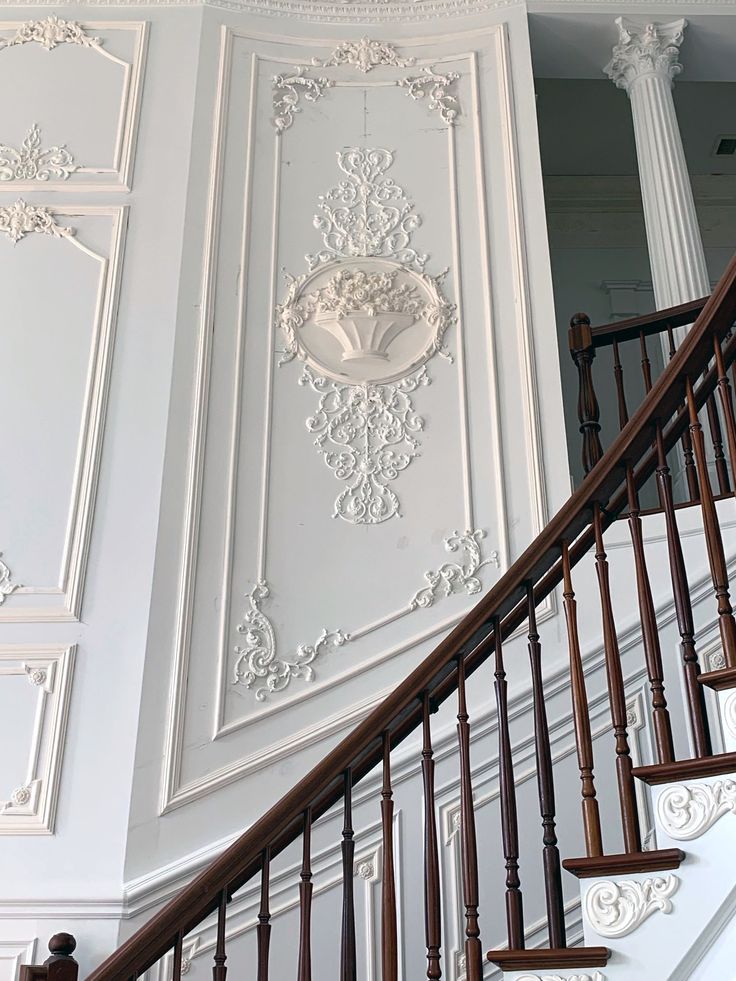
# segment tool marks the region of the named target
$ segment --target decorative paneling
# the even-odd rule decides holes
[[[79,619],[98,476],[112,353],[126,213],[126,208],[44,206],[18,199],[12,205],[0,207],[0,287],[3,297],[5,326],[1,343],[0,374],[4,396],[5,451],[8,461],[23,459],[23,468],[8,466],[3,480],[0,537],[3,555],[0,570],[0,621],[32,622]]]
[[[21,965],[34,963],[37,941],[34,937],[32,940],[0,940],[0,981],[18,981]]]
[[[66,732],[75,648],[52,647],[20,647],[2,646],[0,650],[0,716],[5,750],[0,768],[0,834],[43,834],[53,833]]]
[[[52,15],[32,21],[0,21],[0,88],[14,93],[13,99],[5,105],[0,130],[0,190],[44,189],[130,191],[148,26],[142,22],[77,22]]]

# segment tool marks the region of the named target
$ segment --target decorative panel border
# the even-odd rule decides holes
[[[12,557],[6,554],[0,561],[0,622],[39,623],[80,619],[84,585],[98,480],[120,286],[121,269],[128,207],[82,206],[34,206],[19,199],[12,206],[0,208],[0,248],[22,247],[22,239],[31,234],[47,234],[59,242],[58,248],[76,248],[88,257],[98,268],[97,302],[88,362],[89,366],[67,526],[58,581],[55,585],[18,583]],[[73,219],[87,216],[104,216],[110,219],[110,248],[108,256],[101,255],[85,244],[75,231]],[[22,595],[57,598],[57,602],[41,599],[38,606],[15,604],[14,599]]]
[[[59,45],[70,44],[78,45],[90,52],[90,57],[102,57],[119,66],[122,72],[115,141],[110,153],[110,163],[98,163],[74,159],[73,149],[64,146],[45,147],[38,125],[32,120],[28,121],[28,132],[21,146],[11,147],[4,144],[4,134],[0,128],[0,189],[15,191],[43,190],[125,192],[131,191],[135,149],[148,35],[148,23],[135,21],[92,21],[83,23],[62,19],[52,14],[44,18],[26,21],[0,21],[0,59],[5,49],[24,44],[39,44],[52,53]],[[131,32],[134,37],[133,58],[129,62],[111,53],[105,46],[105,35],[116,31]]]
[[[34,963],[37,943],[37,937],[30,940],[0,940],[0,981],[18,981],[20,965]]]
[[[37,693],[34,717],[29,720],[29,754],[24,782],[16,787],[0,786],[0,835],[37,834],[51,834],[54,830],[71,692],[72,678],[76,647],[38,646],[5,646],[0,647],[0,686],[4,677],[24,676]]]

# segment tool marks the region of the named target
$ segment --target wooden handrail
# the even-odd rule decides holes
[[[372,713],[287,794],[90,975],[90,981],[129,981],[144,972],[190,931],[260,870],[265,848],[272,859],[303,832],[305,812],[314,821],[343,796],[347,771],[353,785],[385,758],[385,754],[421,724],[426,705],[433,710],[458,687],[458,664],[466,678],[496,650],[496,631],[503,640],[528,619],[529,609],[545,598],[563,579],[563,547],[566,561],[574,566],[593,544],[592,513],[598,514],[597,531],[604,530],[627,505],[626,468],[632,468],[628,491],[639,488],[658,466],[653,436],[656,426],[672,419],[661,439],[666,450],[672,447],[690,422],[682,405],[684,382],[701,379],[693,393],[693,404],[700,409],[718,382],[715,367],[704,373],[712,359],[714,339],[726,338],[736,316],[736,256],[709,299],[697,302],[702,308],[691,331],[622,431],[575,493],[492,589],[419,666]],[[736,338],[730,339],[722,354],[727,367],[736,359]],[[677,320],[661,310],[658,322],[678,326]]]
[[[708,298],[705,297],[662,310],[658,310],[640,317],[627,319],[591,327],[591,338],[594,347],[599,348],[612,345],[616,341],[621,342],[639,338],[641,334],[648,336],[665,332],[668,328],[672,329],[693,324],[704,308]]]

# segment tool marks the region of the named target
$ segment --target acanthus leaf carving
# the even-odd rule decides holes
[[[254,585],[247,597],[248,608],[237,630],[244,635],[244,645],[235,647],[236,660],[233,670],[232,684],[243,684],[247,689],[255,688],[255,698],[263,702],[271,693],[284,690],[295,677],[309,682],[314,679],[313,662],[329,648],[341,646],[350,640],[350,636],[341,630],[331,631],[323,629],[313,646],[299,644],[290,658],[279,654],[273,625],[261,608],[261,603],[269,597],[270,591],[267,582],[261,581]]]
[[[402,58],[398,53],[394,45],[380,40],[371,40],[367,36],[356,41],[350,40],[340,43],[325,60],[313,59],[313,65],[320,68],[335,67],[346,65],[357,67],[362,73],[367,73],[378,67],[386,66],[404,68],[412,66],[415,62],[414,57]]]
[[[52,176],[64,181],[78,168],[72,155],[64,145],[42,149],[40,127],[34,122],[19,149],[0,143],[0,181],[33,180],[41,182],[48,181]]]
[[[4,603],[7,597],[20,587],[20,584],[12,582],[12,572],[6,563],[0,558],[0,605]],[[0,552],[0,557],[3,556]]]
[[[459,551],[466,554],[465,562],[448,562],[443,564],[436,570],[429,570],[423,574],[428,584],[416,592],[410,601],[409,606],[411,610],[432,607],[437,598],[463,593],[473,595],[482,591],[482,583],[478,575],[483,568],[492,565],[499,569],[499,558],[497,550],[492,552],[487,558],[483,559],[481,543],[486,534],[482,529],[467,530],[463,535],[456,531],[451,535],[444,539],[444,547],[448,552],[455,553]]]
[[[457,117],[459,110],[459,100],[449,89],[457,82],[460,76],[457,72],[451,71],[444,74],[438,73],[432,65],[422,69],[420,75],[405,78],[398,81],[398,85],[407,89],[408,95],[416,101],[429,97],[429,111],[437,111],[445,123],[452,125]]]
[[[671,898],[679,886],[679,878],[672,873],[664,877],[658,876],[641,880],[597,881],[586,891],[584,899],[584,911],[592,927],[599,935],[609,938],[620,938],[632,932],[651,915],[658,911],[667,914],[673,910]]]
[[[603,70],[617,87],[627,90],[640,77],[655,75],[664,78],[671,84],[675,76],[683,70],[678,60],[680,46],[683,40],[686,21],[682,19],[662,24],[649,23],[645,25],[638,24],[619,16],[616,21],[619,31],[619,39],[613,50],[612,59]]]
[[[74,44],[89,48],[100,48],[102,43],[101,38],[88,35],[84,27],[76,21],[60,19],[57,15],[53,14],[45,18],[23,23],[12,37],[5,39],[0,39],[0,49],[34,42],[39,44],[45,49],[49,51],[64,43]]]
[[[69,227],[60,226],[55,220],[49,207],[35,206],[28,204],[22,199],[18,199],[14,204],[8,207],[0,207],[0,232],[4,232],[14,244],[30,233],[39,233],[58,238],[67,238],[74,235],[74,230]]]
[[[315,103],[323,96],[324,90],[335,83],[326,78],[311,76],[305,66],[296,66],[291,75],[281,74],[275,75],[273,79],[273,123],[280,134],[292,125],[294,115],[302,111],[300,101],[302,94],[306,101]]]
[[[666,834],[677,840],[692,840],[703,834],[723,816],[729,813],[736,814],[736,781],[732,779],[718,779],[712,783],[676,784],[666,787],[657,800],[657,814]]]

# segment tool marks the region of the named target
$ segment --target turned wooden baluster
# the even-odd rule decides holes
[[[354,879],[354,856],[355,846],[352,819],[352,771],[349,767],[344,773],[344,824],[342,834],[342,861],[343,883],[342,929],[340,981],[357,981],[356,936],[353,883]]]
[[[699,493],[697,482],[697,477],[689,430],[685,428],[681,440],[686,477],[688,488],[688,496],[690,501],[698,501]],[[669,359],[671,360],[676,352],[676,347],[672,328],[668,325],[667,330],[669,345]]]
[[[644,383],[645,391],[648,394],[652,386],[651,363],[648,354],[646,336],[641,330],[639,335],[640,341],[641,366]]]
[[[434,781],[434,765],[430,726],[430,705],[429,694],[425,692],[423,699],[423,738],[422,765],[424,796],[424,824],[425,896],[425,929],[427,953],[427,981],[438,981],[441,977],[441,920],[438,847],[435,808]]]
[[[573,713],[578,763],[581,783],[582,814],[587,856],[599,856],[603,854],[600,817],[594,779],[594,763],[590,722],[585,677],[580,648],[577,619],[577,604],[573,587],[568,542],[562,542],[563,583],[563,597],[568,639]]]
[[[718,518],[710,483],[703,433],[698,418],[692,384],[689,377],[686,381],[686,396],[690,420],[690,428],[700,487],[700,501],[703,518],[708,556],[712,580],[718,605],[719,629],[727,667],[732,668],[736,667],[736,625],[730,600],[729,583],[722,540]]]
[[[726,495],[730,493],[730,484],[727,464],[724,452],[722,431],[714,394],[710,394],[706,402],[706,408],[713,449],[713,454],[720,495]]]
[[[715,359],[718,377],[718,390],[726,428],[727,440],[732,475],[734,476],[734,484],[736,488],[736,421],[731,388],[724,362],[720,341],[716,335],[713,339]]]
[[[533,697],[537,780],[543,832],[543,862],[549,941],[550,948],[564,948],[566,944],[564,911],[561,876],[561,866],[555,824],[555,801],[553,772],[541,664],[541,647],[537,630],[533,583],[527,583],[527,603],[529,630],[528,635],[528,648],[530,657]]]
[[[595,555],[601,605],[605,659],[616,755],[616,769],[625,851],[629,853],[641,851],[641,841],[626,718],[626,705],[624,685],[610,591],[609,570],[603,543],[601,512],[600,506],[596,503],[593,514],[593,522],[596,550]]]
[[[303,854],[299,888],[300,906],[300,934],[297,981],[311,981],[312,977],[311,966],[311,915],[313,887],[311,865],[311,839],[312,817],[311,808],[307,808],[304,815],[303,844]]]
[[[656,615],[648,572],[639,505],[632,467],[626,467],[626,476],[629,514],[628,519],[632,542],[636,577],[638,602],[642,632],[642,639],[651,693],[654,731],[658,762],[665,763],[674,761],[674,750],[671,726],[663,682],[663,667]]]
[[[477,849],[470,756],[470,731],[466,700],[465,671],[464,660],[461,656],[458,660],[458,700],[457,729],[460,760],[461,792],[461,841],[463,896],[466,923],[465,931],[466,981],[481,981],[483,964],[478,913],[479,894]]]
[[[383,735],[383,779],[381,809],[382,825],[382,848],[383,858],[382,881],[382,981],[397,981],[398,973],[398,955],[397,920],[393,841],[393,819],[394,809],[390,767],[390,734],[386,731]]]
[[[213,977],[213,981],[226,981],[227,971],[225,964],[227,959],[226,950],[226,914],[228,897],[226,888],[220,895],[220,900],[218,909],[217,930],[216,945],[214,957]]]
[[[656,423],[656,439],[658,462],[656,474],[660,505],[665,517],[670,572],[676,613],[681,642],[685,683],[695,755],[699,757],[711,755],[711,742],[703,688],[699,682],[700,668],[695,645],[693,616],[687,577],[675,511],[671,474],[667,461],[661,425]]]
[[[618,412],[619,420],[619,428],[622,430],[629,420],[628,411],[626,401],[624,385],[623,370],[619,354],[619,348],[618,341],[614,339],[613,344],[614,372],[617,395]]]
[[[523,903],[519,873],[519,846],[516,795],[508,716],[507,684],[503,658],[500,619],[496,618],[494,627],[495,637],[495,690],[498,721],[499,743],[499,783],[502,833],[506,872],[506,891],[505,895],[508,943],[509,949],[524,949],[525,943],[523,920]]]
[[[603,456],[603,449],[599,438],[600,426],[599,422],[600,412],[592,377],[592,363],[595,356],[590,321],[585,313],[578,313],[571,318],[568,338],[571,355],[578,369],[579,392],[578,399],[578,418],[583,439],[582,460],[585,473],[588,473]]]
[[[256,928],[258,955],[258,972],[257,977],[258,981],[268,981],[270,937],[271,932],[269,900],[270,862],[270,850],[267,846],[263,853],[261,872],[261,886],[260,907],[258,917],[258,924]]]

